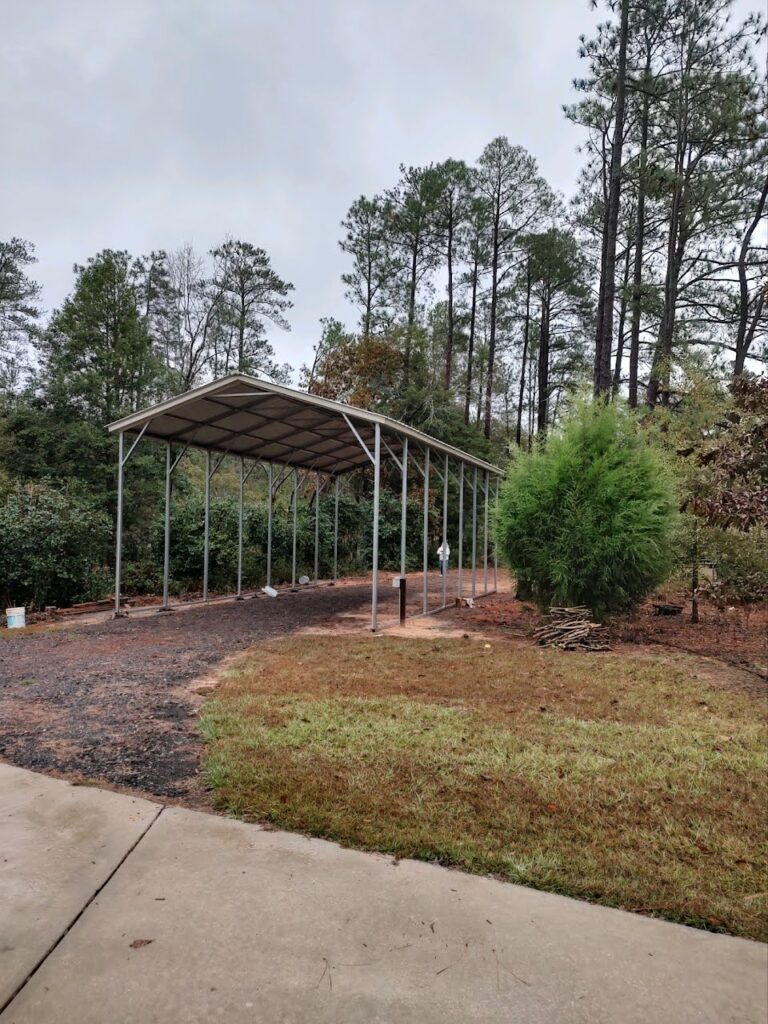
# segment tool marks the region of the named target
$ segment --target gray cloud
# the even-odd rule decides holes
[[[568,194],[577,178],[580,132],[562,118],[561,104],[571,99],[570,79],[579,74],[578,35],[592,30],[599,17],[581,0],[225,0],[36,0],[27,4],[5,1],[0,34],[0,236],[21,235],[36,243],[40,261],[37,271],[48,309],[60,302],[71,286],[71,265],[108,246],[139,252],[191,242],[202,251],[231,234],[267,248],[278,272],[296,285],[291,335],[273,334],[280,358],[296,364],[309,357],[321,315],[349,316],[340,279],[345,261],[337,246],[340,221],[353,198],[394,184],[399,162],[418,164],[453,156],[473,161],[489,139],[502,133],[531,150],[552,185]],[[755,4],[740,0],[738,11],[745,14]]]

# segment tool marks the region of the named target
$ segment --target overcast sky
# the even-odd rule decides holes
[[[278,273],[296,285],[291,334],[272,334],[279,358],[297,365],[310,356],[322,315],[351,319],[340,279],[346,260],[338,248],[339,223],[353,199],[393,185],[401,162],[416,165],[453,157],[473,162],[490,139],[502,133],[530,150],[553,187],[570,194],[578,172],[580,132],[564,119],[560,106],[572,98],[571,80],[582,72],[577,54],[579,33],[590,33],[599,17],[585,0],[115,0],[0,0],[0,237],[21,236],[36,244],[46,309],[57,305],[72,287],[71,265],[108,246],[138,253],[190,243],[204,251],[230,234],[266,248]],[[763,8],[764,0],[738,0],[739,12]]]

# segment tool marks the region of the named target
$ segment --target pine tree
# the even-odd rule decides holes
[[[348,300],[360,310],[361,333],[366,338],[392,324],[394,293],[403,268],[399,252],[393,248],[388,232],[389,216],[386,203],[380,196],[374,196],[372,200],[362,196],[353,203],[341,225],[345,233],[339,244],[341,249],[352,257],[352,270],[342,275]]]
[[[484,434],[487,439],[491,436],[493,384],[496,353],[497,316],[499,305],[499,292],[506,278],[516,270],[521,254],[519,238],[542,219],[554,204],[554,198],[547,184],[539,174],[535,159],[521,147],[511,145],[505,137],[499,137],[487,145],[479,160],[476,179],[478,194],[487,202],[489,210],[490,312],[486,384],[483,419]]]
[[[285,330],[291,330],[285,314],[293,306],[289,297],[294,285],[282,280],[274,270],[265,250],[235,239],[228,239],[210,253],[214,263],[211,287],[217,298],[214,340],[222,339],[223,345],[214,345],[212,356],[214,377],[231,372],[274,374],[274,350],[266,339],[265,326],[267,321]]]
[[[7,242],[0,242],[0,392],[14,392],[19,388],[28,366],[30,344],[36,332],[37,322],[41,314],[39,303],[41,287],[26,274],[26,268],[36,262],[34,245],[19,238],[12,238]]]
[[[88,260],[87,266],[75,266],[76,280],[73,292],[54,315],[42,341],[43,368],[42,375],[45,390],[55,405],[74,406],[84,417],[105,425],[126,413],[147,405],[158,396],[162,378],[162,365],[154,350],[141,305],[141,295],[136,283],[137,262],[125,251],[105,250]]]
[[[403,266],[402,290],[405,308],[404,385],[409,385],[415,330],[417,323],[417,306],[420,287],[440,262],[436,245],[437,213],[440,195],[440,179],[433,165],[423,168],[400,166],[401,178],[397,185],[386,194],[387,205],[388,237]]]
[[[471,172],[464,162],[450,159],[435,168],[438,193],[436,216],[436,248],[444,258],[447,276],[446,333],[444,360],[444,388],[450,390],[452,381],[456,335],[455,270],[460,251],[461,236],[467,217],[471,200],[472,178]]]

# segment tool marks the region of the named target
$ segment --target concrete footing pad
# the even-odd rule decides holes
[[[0,1017],[1,1024],[208,1024],[212,1021],[359,1024],[379,1022],[560,1024],[725,1023],[764,1024],[767,1012],[766,977],[768,950],[760,944],[719,936],[419,863],[340,849],[337,845],[176,808],[165,808],[108,882]],[[151,806],[141,810],[140,830],[155,813]],[[87,791],[95,803],[111,795]]]
[[[126,856],[161,810],[157,804],[89,787],[80,787],[6,765],[0,765],[0,1009],[7,1003],[69,927]]]

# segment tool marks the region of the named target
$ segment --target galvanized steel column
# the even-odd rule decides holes
[[[476,595],[476,573],[477,551],[477,505],[478,471],[476,465],[474,468],[473,483],[472,516],[472,578],[471,595],[473,599]]]
[[[403,578],[406,574],[407,528],[407,502],[408,462],[408,437],[403,439],[402,462],[402,481],[401,504],[401,542],[400,573]]]
[[[170,515],[171,491],[172,446],[169,440],[166,446],[165,508],[164,517],[164,550],[163,573],[163,599],[161,608],[166,611],[169,606],[169,574],[170,552]]]
[[[298,470],[294,469],[293,511],[293,528],[292,551],[292,589],[296,590],[297,553],[297,514],[298,492]]]
[[[244,457],[240,456],[239,506],[238,535],[237,585],[236,599],[242,600],[242,575],[243,553],[243,516],[244,494],[245,471],[244,466]]]
[[[123,507],[124,447],[124,433],[120,431],[119,438],[118,458],[119,460],[118,471],[117,494],[116,527],[115,585],[115,608],[114,613],[116,617],[121,614],[120,607],[121,576],[122,558]]]
[[[425,614],[428,610],[428,574],[429,508],[429,484],[430,462],[430,448],[425,448],[424,479],[423,518],[423,611]]]
[[[372,631],[376,631],[377,627],[378,593],[379,541],[379,513],[380,491],[381,445],[381,436],[380,423],[375,423],[374,465],[373,523],[372,550],[372,560],[373,564],[372,579],[372,596],[371,625]]]
[[[338,566],[338,538],[339,516],[339,487],[340,481],[337,475],[335,481],[334,510],[334,534],[333,557],[333,578],[334,584],[337,580]]]
[[[443,510],[442,533],[443,556],[442,561],[442,606],[445,607],[447,603],[447,585],[448,563],[445,555],[447,544],[448,493],[449,471],[449,459],[446,454],[444,462],[443,495]]]
[[[268,511],[267,534],[266,576],[266,585],[271,587],[272,561],[272,536],[273,514],[273,468],[271,462],[268,466]]]
[[[211,457],[210,450],[206,450],[205,477],[204,518],[204,557],[203,580],[203,600],[208,601],[209,561],[210,508]]]
[[[459,488],[459,514],[458,537],[457,566],[458,573],[457,588],[457,594],[460,600],[462,596],[462,571],[463,551],[464,517],[464,464],[462,460],[460,463]]]
[[[486,469],[484,476],[485,476],[484,496],[484,593],[488,593],[488,524],[489,486],[489,474]]]
[[[320,508],[319,504],[320,498],[320,475],[317,471],[315,482],[316,487],[315,498],[315,524],[314,547],[314,581],[317,585],[319,578],[319,520]]]
[[[497,533],[495,529],[494,535],[493,548],[493,568],[494,592],[498,590],[498,563],[497,540]],[[495,481],[494,518],[494,525],[496,526],[498,519],[499,482],[498,476]]]

